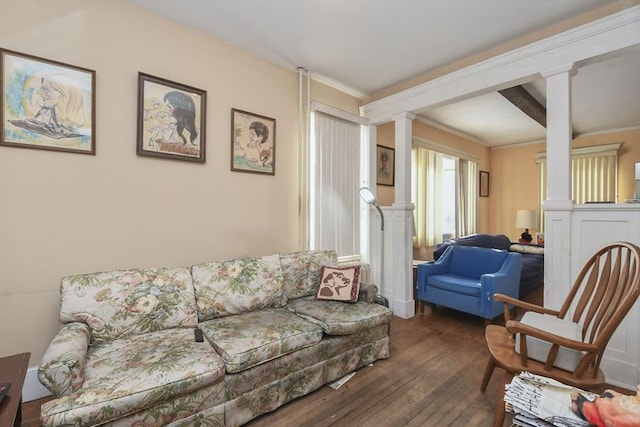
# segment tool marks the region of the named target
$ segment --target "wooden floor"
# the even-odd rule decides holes
[[[424,314],[407,320],[394,317],[391,324],[391,355],[389,359],[378,361],[357,371],[356,375],[338,390],[325,386],[306,396],[289,403],[272,413],[264,415],[249,423],[248,427],[277,426],[483,426],[490,426],[493,419],[497,393],[503,379],[503,371],[497,368],[484,394],[479,389],[488,354],[485,345],[483,319],[440,307],[434,313],[427,307]],[[23,426],[37,426],[41,400],[27,403],[23,415]]]

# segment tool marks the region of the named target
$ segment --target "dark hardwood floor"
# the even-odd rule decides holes
[[[272,413],[264,415],[249,423],[248,427],[277,426],[467,426],[488,426],[492,424],[498,389],[502,385],[503,371],[497,368],[485,393],[480,392],[480,384],[488,355],[484,340],[484,319],[443,308],[434,311],[425,307],[425,314],[406,320],[394,316],[391,325],[391,357],[358,370],[354,377],[337,390],[324,386],[310,394],[287,404]],[[39,407],[44,400],[25,403],[22,426],[38,426]],[[508,415],[505,425],[510,425]]]

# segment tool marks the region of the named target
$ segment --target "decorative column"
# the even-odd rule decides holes
[[[573,205],[571,198],[571,162],[572,140],[571,79],[575,65],[571,63],[544,71],[540,74],[546,79],[547,91],[547,199],[542,203],[545,214],[545,281],[544,300],[545,306],[554,309],[559,309],[566,296],[571,285],[571,272],[569,267],[571,263],[571,220]]]
[[[392,294],[390,298],[391,307],[395,315],[404,318],[409,318],[415,316],[415,306],[413,298],[413,284],[412,267],[413,251],[412,247],[413,225],[413,214],[414,206],[411,201],[411,169],[412,123],[416,116],[408,111],[393,116],[395,127],[395,200],[390,212],[390,228],[388,236],[385,240],[385,282],[388,288],[392,288]]]

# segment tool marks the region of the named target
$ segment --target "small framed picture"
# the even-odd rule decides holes
[[[480,171],[479,174],[479,196],[482,197],[488,197],[489,195],[489,172],[485,171]]]
[[[0,145],[95,155],[96,146],[95,137],[95,71],[9,50],[0,49],[0,97],[2,104],[0,111],[0,120],[2,132]]]
[[[376,147],[376,165],[377,185],[394,186],[395,172],[395,149],[384,146],[378,144]]]
[[[231,170],[235,171],[271,175],[275,175],[276,119],[232,108],[231,133]]]
[[[138,73],[138,120],[137,155],[205,163],[205,147],[206,91],[143,73]]]

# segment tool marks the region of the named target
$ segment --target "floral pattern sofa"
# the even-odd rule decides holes
[[[122,270],[65,277],[61,280],[60,328],[46,352],[38,371],[39,380],[52,392],[54,398],[41,406],[41,419],[44,426],[195,426],[238,426],[314,390],[376,360],[389,357],[390,310],[374,302],[377,289],[373,286],[363,290],[357,303],[317,300],[315,296],[322,265],[337,265],[337,259],[334,251],[313,251],[211,262],[186,267]],[[199,343],[194,337],[196,329],[203,331],[204,339]]]

